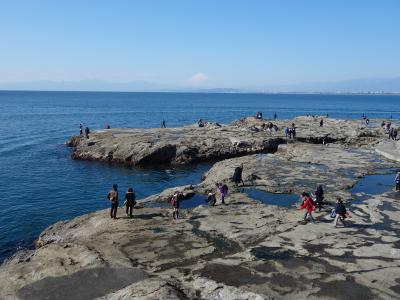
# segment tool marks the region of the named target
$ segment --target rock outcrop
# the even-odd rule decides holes
[[[94,160],[129,165],[143,166],[161,164],[187,164],[195,162],[218,160],[262,152],[267,153],[272,153],[276,151],[279,145],[294,141],[320,144],[333,142],[354,143],[375,143],[383,134],[382,128],[372,125],[366,126],[357,121],[326,119],[323,127],[319,126],[318,120],[311,117],[299,117],[292,120],[275,122],[279,130],[264,130],[262,126],[269,121],[249,118],[236,121],[229,125],[219,125],[211,124],[201,128],[194,125],[177,128],[143,129],[111,129],[95,131],[90,134],[88,139],[83,136],[72,137],[66,144],[74,149],[72,156],[74,159],[87,160]],[[297,133],[295,140],[288,140],[285,135],[284,128],[290,126],[295,123]]]
[[[349,189],[364,175],[399,166],[396,162],[387,161],[373,150],[383,134],[379,128],[365,128],[352,121],[326,120],[326,128],[308,130],[319,133],[313,136],[299,134],[299,141],[279,144],[274,154],[254,153],[217,162],[203,177],[203,181],[195,186],[177,187],[139,201],[133,219],[123,216],[120,209],[117,221],[109,218],[108,211],[103,210],[51,225],[38,237],[36,249],[20,251],[0,266],[0,299],[115,299],[389,299],[400,298],[400,214],[400,194],[391,190],[375,195],[364,195],[354,203]],[[115,144],[113,159],[123,159],[123,153],[135,150],[134,142],[140,136],[148,140],[157,130],[113,130],[93,133],[87,141],[79,137],[70,142],[76,146],[75,154],[83,155],[87,148],[97,145],[88,157],[95,157]],[[297,193],[314,190],[317,184],[325,186],[327,206],[313,214],[317,224],[302,221],[303,212],[298,209],[299,201],[287,206],[267,204],[246,192],[248,188],[275,193]],[[182,210],[180,220],[172,221],[170,209],[165,207],[167,198],[177,189],[188,199],[197,193],[206,193],[215,189],[215,182],[225,182],[230,187],[226,205],[205,206]],[[216,145],[228,141],[257,140],[248,129],[255,120],[247,119],[230,125],[208,129],[214,137],[210,143]],[[351,216],[346,227],[333,228],[331,214],[331,204],[337,196],[343,196]],[[171,144],[177,149],[190,144],[198,138],[181,133],[188,128],[166,130],[159,139],[163,141],[175,131],[177,137]],[[244,187],[236,187],[230,181],[234,168],[243,163]],[[340,127],[331,137],[335,143],[321,144],[318,138],[334,125]],[[197,160],[208,152],[197,151],[202,155],[179,161],[174,155],[170,162],[185,162]],[[306,123],[313,119],[301,118],[295,124],[303,124],[299,132],[307,132]],[[132,153],[132,162],[138,163],[149,156]],[[193,128],[193,135],[205,134]],[[224,132],[225,126],[235,131]]]
[[[378,144],[376,148],[376,152],[390,160],[396,161],[400,162],[400,143],[399,141],[389,140],[384,140]]]
[[[392,193],[372,197],[361,204],[352,206],[350,226],[346,228],[333,228],[327,211],[316,212],[317,224],[307,224],[300,222],[302,215],[297,209],[263,205],[241,193],[232,193],[228,200],[228,205],[212,207],[202,206],[184,213],[184,218],[177,222],[172,222],[169,210],[153,208],[137,208],[134,219],[121,217],[116,221],[109,220],[107,211],[101,211],[54,225],[43,233],[40,238],[48,242],[36,250],[21,253],[5,263],[0,269],[0,299],[37,299],[41,295],[58,295],[60,299],[65,299],[64,294],[79,299],[92,299],[93,295],[103,293],[102,299],[292,299],[385,299],[398,298],[400,294],[398,276],[400,270],[398,197]],[[116,283],[108,275],[117,274],[124,277]],[[100,286],[97,290],[90,279],[100,272],[96,283]],[[65,294],[59,291],[65,288],[70,289]]]

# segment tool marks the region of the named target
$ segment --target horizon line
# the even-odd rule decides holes
[[[167,93],[174,94],[172,93],[191,94],[266,94],[264,95],[273,94],[273,95],[280,94],[284,94],[291,95],[289,94],[316,95],[368,95],[372,96],[377,95],[400,95],[400,92],[387,92],[383,91],[377,92],[365,91],[367,92],[333,91],[319,92],[307,91],[279,91],[275,92],[271,91],[255,91],[247,90],[240,91],[240,89],[232,89],[233,91],[222,91],[225,89],[229,90],[229,88],[221,88],[221,91],[218,91],[218,87],[214,89],[210,89],[198,90],[175,90],[153,91],[146,90],[142,91],[138,91],[98,90],[51,90],[29,89],[0,89],[0,92],[34,92],[63,93]]]

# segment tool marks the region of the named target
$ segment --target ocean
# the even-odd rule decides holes
[[[169,187],[199,183],[202,174],[210,168],[211,164],[207,163],[188,167],[172,168],[127,168],[92,162],[75,161],[70,158],[71,150],[63,144],[68,138],[79,133],[80,122],[92,130],[103,128],[108,122],[113,128],[134,127],[144,128],[151,127],[159,127],[164,118],[168,128],[194,123],[200,118],[205,120],[226,123],[245,116],[253,115],[258,111],[262,111],[265,118],[272,118],[275,112],[279,118],[291,118],[299,115],[314,114],[347,119],[360,118],[363,113],[370,118],[400,118],[400,96],[388,95],[313,95],[291,94],[226,94],[192,93],[126,93],[104,92],[34,92],[0,91],[0,189],[2,193],[0,204],[0,262],[20,249],[32,247],[33,241],[46,227],[58,221],[69,219],[90,212],[109,207],[105,196],[113,183],[118,183],[121,191],[125,191],[129,186],[133,186],[139,199],[159,192]]]

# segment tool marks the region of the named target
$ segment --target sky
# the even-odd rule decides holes
[[[152,0],[135,1],[69,0],[48,1],[44,0],[0,0],[0,86],[28,86],[33,83],[41,82],[44,87],[63,83],[72,89],[91,84],[95,90],[99,82],[123,88],[128,85],[139,88],[152,89],[222,88],[258,89],[274,86],[284,86],[318,82],[334,82],[354,79],[387,78],[400,78],[400,0],[349,0],[345,1],[303,0],[277,0],[273,1],[239,0],[201,0],[196,1]]]

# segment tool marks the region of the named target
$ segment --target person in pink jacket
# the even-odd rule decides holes
[[[304,192],[303,192],[301,197],[303,201],[302,200],[302,204],[300,207],[301,209],[305,209],[306,211],[305,215],[304,216],[304,221],[308,221],[308,217],[312,220],[313,224],[315,221],[312,215],[312,213],[315,209],[315,205],[314,202],[310,196],[310,195]]]

